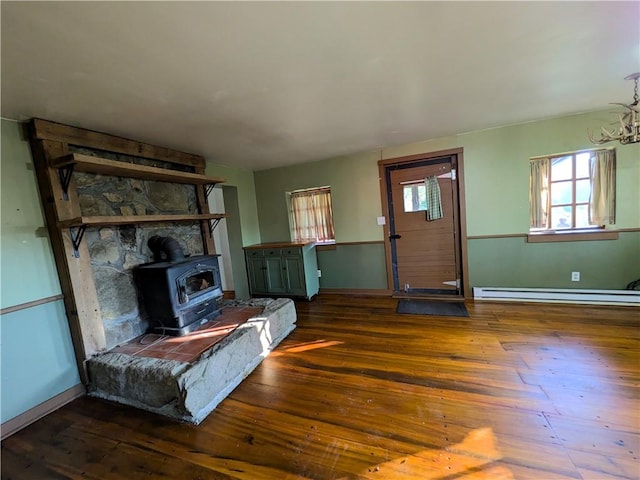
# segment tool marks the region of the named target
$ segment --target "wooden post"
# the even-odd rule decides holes
[[[87,358],[106,349],[106,342],[95,285],[91,269],[89,252],[85,241],[80,244],[78,259],[74,255],[74,249],[69,230],[58,228],[58,221],[79,216],[80,212],[74,180],[70,182],[68,192],[69,200],[65,200],[58,176],[58,170],[49,166],[49,160],[67,153],[68,148],[65,143],[31,138],[31,145],[35,169],[38,181],[45,217],[64,298],[64,302],[72,336],[76,359],[83,383],[87,383],[88,379],[84,364]]]
[[[204,253],[207,254],[214,254],[216,253],[211,231],[209,227],[209,221],[202,221],[200,224],[203,241]],[[205,194],[205,190],[206,186],[202,185],[195,185],[196,190],[197,202],[199,213],[204,214],[210,213],[207,197]],[[202,174],[204,175],[205,171],[205,167],[195,167],[195,173]]]

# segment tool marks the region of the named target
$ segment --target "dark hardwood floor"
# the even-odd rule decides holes
[[[2,442],[2,479],[294,479],[422,479],[443,480],[572,479],[596,480],[640,478],[639,462],[640,316],[638,308],[590,307],[533,304],[467,303],[470,318],[395,314],[396,299],[321,296],[311,302],[298,302],[298,327],[200,426],[184,425],[153,414],[91,398],[80,398]]]

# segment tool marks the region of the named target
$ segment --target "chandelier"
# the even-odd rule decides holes
[[[600,145],[608,142],[617,140],[623,145],[640,142],[640,103],[638,93],[638,82],[640,78],[640,72],[626,76],[624,80],[635,80],[633,103],[628,105],[621,103],[611,103],[616,105],[620,105],[628,110],[619,115],[619,127],[611,131],[601,127],[601,139],[594,139],[591,132],[588,133],[590,141],[595,144]]]

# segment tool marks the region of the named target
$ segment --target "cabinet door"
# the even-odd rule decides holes
[[[266,270],[265,259],[261,257],[249,257],[248,259],[250,288],[251,294],[258,293],[268,293],[268,288],[266,278]]]
[[[287,293],[286,285],[284,279],[285,277],[283,269],[285,268],[282,258],[279,256],[268,256],[263,260],[265,260],[267,284],[267,291],[271,294],[280,294]]]
[[[302,260],[299,256],[287,256],[282,258],[285,266],[285,270],[287,283],[287,293],[291,295],[302,296],[306,296],[306,288],[304,276],[304,268]]]

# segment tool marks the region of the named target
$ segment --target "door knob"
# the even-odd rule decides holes
[[[389,236],[390,241],[392,239],[400,239],[401,237],[401,235],[397,234],[393,234]]]

